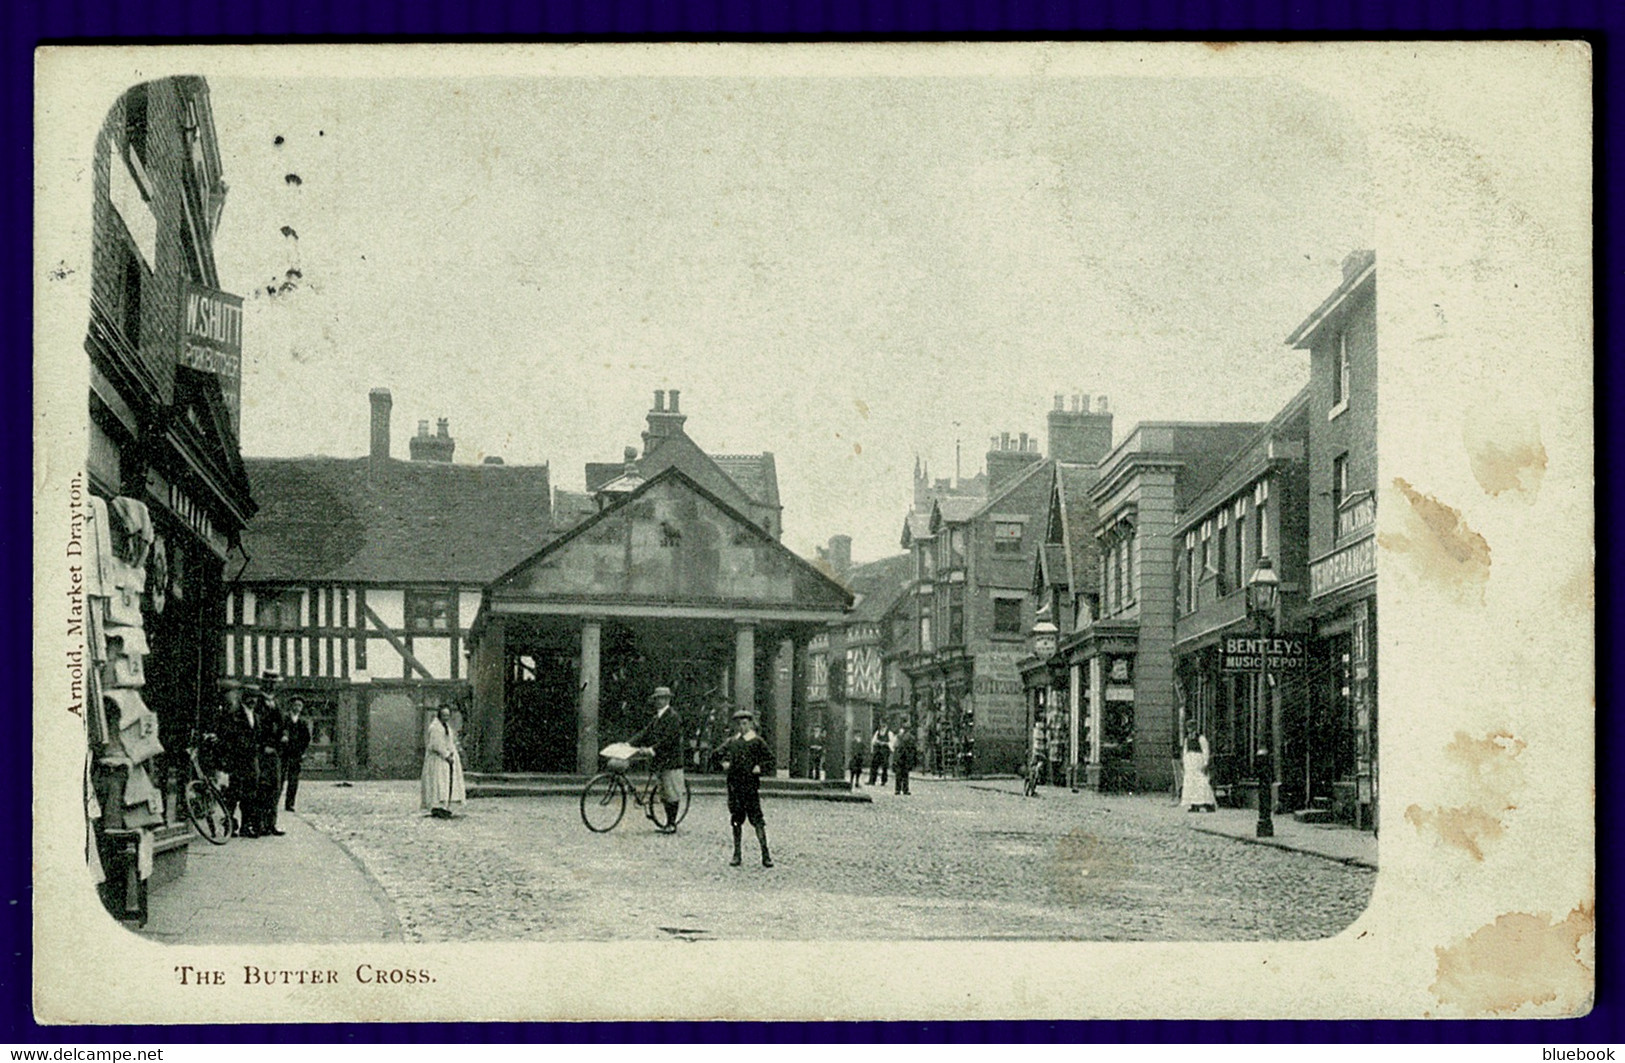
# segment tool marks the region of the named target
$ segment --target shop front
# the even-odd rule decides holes
[[[1305,752],[1310,793],[1329,805],[1334,819],[1366,829],[1375,828],[1378,806],[1377,634],[1375,500],[1369,494],[1346,501],[1338,515],[1339,546],[1310,563],[1311,652],[1314,665],[1309,678],[1310,748]]]

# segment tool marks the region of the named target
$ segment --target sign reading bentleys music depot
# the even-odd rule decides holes
[[[1226,672],[1291,671],[1301,670],[1307,667],[1307,638],[1302,635],[1284,635],[1272,638],[1237,636],[1226,637],[1221,640],[1221,670]]]
[[[217,376],[229,411],[233,428],[238,429],[241,383],[243,302],[240,297],[188,281],[183,292],[180,352],[179,363]]]

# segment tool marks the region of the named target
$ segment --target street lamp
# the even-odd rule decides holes
[[[1269,556],[1261,556],[1247,586],[1247,609],[1258,625],[1261,643],[1259,692],[1256,700],[1258,717],[1255,767],[1258,789],[1258,817],[1255,836],[1262,838],[1274,837],[1272,813],[1273,781],[1271,750],[1273,720],[1269,705],[1269,641],[1273,636],[1279,589],[1279,581]]]

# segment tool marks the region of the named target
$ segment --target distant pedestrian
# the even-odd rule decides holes
[[[1065,713],[1057,708],[1051,708],[1046,717],[1046,751],[1050,784],[1058,786],[1064,783],[1061,772],[1066,756],[1067,722]]]
[[[284,728],[281,754],[285,788],[284,809],[289,812],[294,812],[302,768],[302,759],[312,740],[310,721],[304,717],[305,700],[297,695],[289,698],[289,707]]]
[[[883,723],[875,729],[871,738],[870,757],[870,765],[868,783],[872,786],[876,784],[877,774],[881,786],[887,783],[887,773],[890,760],[887,731]]]
[[[860,731],[854,731],[851,736],[849,744],[849,763],[850,785],[853,790],[861,788],[861,778],[865,765],[866,742]]]
[[[445,819],[453,818],[454,812],[466,799],[464,773],[455,735],[451,727],[451,710],[442,704],[437,711],[435,719],[428,726],[425,743],[425,757],[421,780],[421,807],[428,810],[432,817]]]
[[[1183,779],[1181,802],[1189,811],[1216,812],[1216,798],[1208,775],[1209,757],[1209,746],[1205,735],[1194,734],[1187,737],[1182,757]]]
[[[808,751],[809,778],[817,780],[824,778],[825,737],[823,727],[815,726],[810,735]]]
[[[910,795],[910,774],[915,764],[917,753],[917,746],[912,727],[905,724],[901,730],[895,733],[896,748],[893,753],[893,770],[895,778],[895,794],[900,795]]]
[[[774,770],[772,754],[766,743],[755,730],[753,713],[746,709],[739,709],[733,715],[737,734],[722,745],[719,756],[726,777],[727,797],[734,848],[729,866],[738,866],[742,863],[741,844],[743,823],[748,820],[755,830],[759,844],[762,867],[773,868],[765,831],[765,822],[760,803],[760,778]]]
[[[675,833],[685,791],[685,780],[683,768],[683,737],[681,720],[672,704],[672,692],[669,687],[659,686],[649,695],[656,708],[656,715],[645,728],[629,741],[652,756],[652,769],[658,775],[666,817],[665,823],[656,826],[663,833]]]

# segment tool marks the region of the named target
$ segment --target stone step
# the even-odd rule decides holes
[[[1334,822],[1332,810],[1328,807],[1316,807],[1297,810],[1292,813],[1292,817],[1296,822],[1308,824],[1321,824]]]

